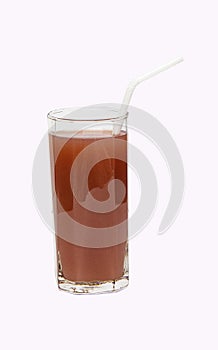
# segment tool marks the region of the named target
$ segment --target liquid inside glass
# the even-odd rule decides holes
[[[53,195],[53,202],[56,237],[56,243],[58,278],[59,288],[75,293],[93,293],[113,291],[121,289],[128,284],[128,256],[127,223],[128,214],[127,199],[127,134],[122,130],[118,136],[113,136],[110,130],[85,130],[72,135],[68,132],[59,131],[55,133],[50,133],[49,138]],[[114,206],[101,210],[111,196]],[[92,156],[96,159],[94,166],[89,169]],[[92,206],[91,196],[95,199],[99,207]],[[121,150],[118,140],[123,141]],[[125,193],[119,186],[122,182]],[[95,228],[94,236],[88,232],[92,232]],[[91,150],[86,152],[89,145]],[[119,150],[119,159],[116,157]],[[84,237],[84,230],[87,232]],[[88,208],[85,204],[90,204]]]

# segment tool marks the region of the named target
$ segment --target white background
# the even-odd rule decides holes
[[[218,176],[217,157],[218,142],[217,133],[217,82],[218,78],[217,23],[217,2],[211,0],[205,1],[139,1],[65,0],[11,1],[2,1],[0,14],[1,56],[0,76],[1,96],[1,286],[2,349],[65,349],[70,348],[89,349],[134,348],[156,350],[204,349],[217,350],[218,346],[218,288],[217,279],[218,261],[217,246],[218,242],[217,221]],[[156,174],[160,185],[160,202],[150,227],[130,242],[130,285],[125,291],[110,295],[88,296],[74,296],[57,290],[54,275],[53,236],[43,224],[35,209],[32,198],[31,181],[32,162],[38,144],[47,127],[46,116],[48,111],[55,108],[106,102],[120,102],[127,84],[130,79],[180,55],[184,56],[185,62],[139,86],[132,100],[132,104],[149,112],[160,120],[167,128],[178,145],[183,158],[186,176],[186,194],[181,212],[175,223],[165,235],[157,236],[156,231],[168,199],[163,196],[165,182],[169,185],[166,169],[156,161],[156,169],[164,169]],[[148,143],[145,142],[144,150],[146,154]]]

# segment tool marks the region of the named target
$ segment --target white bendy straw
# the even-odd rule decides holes
[[[121,108],[119,112],[119,116],[123,116],[126,115],[130,102],[132,96],[135,89],[137,85],[144,81],[149,79],[170,68],[183,61],[183,60],[182,56],[178,58],[173,60],[166,64],[161,66],[158,68],[130,81],[130,82],[127,88],[123,99]],[[122,123],[119,125],[114,126],[113,134],[117,136],[120,132],[122,127]]]

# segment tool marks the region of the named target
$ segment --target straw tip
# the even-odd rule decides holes
[[[184,57],[181,56],[177,58],[176,61],[179,63],[184,61]]]

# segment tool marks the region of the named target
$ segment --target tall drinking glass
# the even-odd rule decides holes
[[[127,115],[121,116],[114,110],[107,107],[96,106],[85,108],[66,108],[53,111],[48,114],[51,175],[56,247],[57,271],[57,282],[60,289],[73,293],[100,293],[118,291],[128,285],[128,221],[127,172]]]

